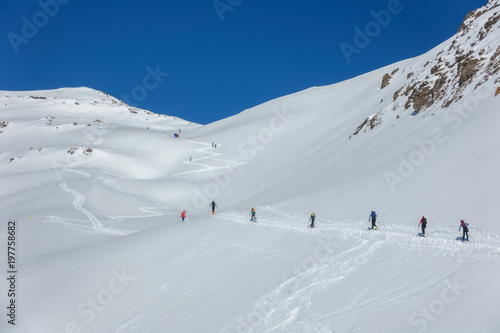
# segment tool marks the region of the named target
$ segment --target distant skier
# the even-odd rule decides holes
[[[371,211],[370,217],[369,218],[369,222],[371,219],[372,229],[372,230],[376,230],[377,229],[376,222],[377,215],[375,211]]]
[[[182,221],[184,221],[186,217],[186,211],[184,210],[181,214]]]
[[[467,223],[463,220],[460,221],[461,224],[459,228],[459,232],[462,227],[463,231],[463,235],[462,240],[465,240],[469,241],[469,237],[468,232],[469,231],[468,227],[468,223]],[[465,238],[465,236],[467,236],[466,240]]]
[[[314,212],[313,211],[310,217],[310,220],[309,221],[311,222],[309,227],[312,228],[316,227],[315,226],[315,224],[314,224],[316,216]]]
[[[190,157],[189,161],[191,162],[192,161],[192,157]]]
[[[212,143],[212,148],[214,148],[214,143]]]
[[[254,207],[253,206],[249,215],[251,215],[251,217],[250,221],[256,222],[256,212]]]
[[[427,221],[425,217],[423,215],[419,223],[419,228],[421,224],[422,228],[422,234],[424,238],[425,236],[425,231],[427,223]]]
[[[217,206],[215,202],[214,203],[214,199],[211,204],[208,205],[212,207],[212,215],[216,214],[215,213],[215,209]]]

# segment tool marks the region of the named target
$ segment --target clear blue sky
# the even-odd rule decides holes
[[[454,35],[468,12],[486,4],[487,0],[372,0],[368,1],[220,0],[216,10],[213,0],[116,1],[74,0],[42,0],[2,1],[0,5],[1,36],[0,49],[0,90],[29,90],[87,86],[123,99],[141,108],[205,124],[230,116],[269,100],[311,87],[336,83],[401,60],[420,55]],[[356,27],[363,32],[369,27],[369,40],[356,39]],[[371,13],[389,9],[390,17],[381,15],[379,24]],[[340,46],[348,44],[357,50],[346,57]]]

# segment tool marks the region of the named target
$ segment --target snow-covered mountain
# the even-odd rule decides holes
[[[9,241],[8,221],[16,221],[16,296],[7,296],[11,281],[4,279],[0,285],[4,305],[15,300],[16,326],[9,324],[7,315],[0,325],[2,332],[444,332],[498,332],[500,228],[496,222],[500,192],[498,112],[500,78],[500,1],[490,0],[486,6],[470,13],[455,36],[423,55],[330,86],[313,88],[266,103],[206,126],[133,108],[107,94],[86,88],[67,88],[49,91],[0,92],[0,209],[4,227],[0,231],[0,242],[5,250]],[[470,223],[470,243],[463,243],[458,229],[461,218]],[[423,214],[430,221],[426,238],[418,237],[417,225]],[[379,230],[367,230],[370,211],[377,210]],[[257,209],[258,223],[247,221],[251,206]],[[312,210],[318,216],[315,230],[307,227]],[[209,204],[214,199],[219,206],[215,216],[210,215]],[[181,223],[179,216],[186,209],[188,219]],[[8,262],[1,261],[7,275]]]

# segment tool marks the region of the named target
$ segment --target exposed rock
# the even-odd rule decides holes
[[[358,134],[366,126],[365,133],[367,129],[373,130],[371,129],[373,129],[381,123],[382,123],[382,121],[381,116],[380,118],[378,114],[373,115],[373,116],[366,118],[362,124],[358,126],[358,127],[355,131],[349,138],[350,139],[354,136]]]
[[[390,81],[392,78],[392,76],[387,73],[383,76],[381,86],[381,90],[382,89],[389,85]]]
[[[417,87],[413,88],[406,104],[405,105],[405,109],[409,109],[412,104],[416,113],[418,113],[425,107],[432,105],[433,101],[433,92],[429,86],[428,82],[423,82]]]
[[[458,68],[459,76],[459,86],[461,86],[465,83],[472,79],[479,69],[481,60],[475,58],[471,58],[466,60],[459,64]]]
[[[388,100],[384,98],[384,102],[380,104],[380,110],[373,116],[365,119],[356,129],[349,139],[362,132],[367,132],[382,123],[385,111],[391,109],[396,112],[396,119],[406,116],[400,112],[402,108],[407,109],[412,108],[414,115],[428,109],[431,115],[437,115],[438,109],[447,109],[464,98],[466,92],[470,92],[469,87],[474,90],[484,84],[490,84],[494,82],[496,91],[495,96],[500,95],[500,87],[496,88],[500,82],[500,47],[496,43],[492,45],[479,40],[486,38],[496,39],[491,35],[497,32],[500,19],[500,11],[494,12],[493,8],[500,7],[500,0],[490,0],[486,6],[480,9],[470,12],[466,17],[450,46],[442,49],[439,53],[416,66],[403,68],[401,74],[406,74],[407,81],[400,86],[395,86],[389,91],[393,92],[393,105],[387,104]],[[385,74],[382,79],[381,88],[382,89],[401,80],[393,80],[399,68]],[[481,23],[477,20],[481,16]]]
[[[439,63],[435,65],[431,70],[431,74],[433,74],[433,75],[443,70],[443,68],[441,68],[441,63]]]
[[[396,101],[397,97],[398,98],[400,93],[402,89],[402,87],[396,91],[393,96],[393,101]]]
[[[492,26],[493,26],[500,20],[500,16],[497,11],[497,13],[494,14],[494,16],[490,17],[488,21],[485,23],[484,28],[488,33]]]
[[[490,62],[487,70],[489,75],[494,76],[500,73],[500,45],[496,50],[494,54],[490,59]]]
[[[470,18],[474,17],[477,10],[476,10],[469,12],[465,18],[463,22],[460,26],[458,30],[458,32],[464,31],[467,28],[468,24],[467,24]]]

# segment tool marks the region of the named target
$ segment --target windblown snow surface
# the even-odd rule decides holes
[[[7,222],[16,220],[16,325],[8,324],[10,282],[4,277],[0,283],[2,310],[1,332],[69,333],[197,332],[500,332],[500,228],[498,223],[500,195],[499,112],[495,78],[478,73],[462,93],[464,97],[445,108],[437,104],[415,115],[412,108],[406,109],[393,95],[413,71],[425,78],[439,52],[450,48],[451,39],[430,52],[332,86],[313,88],[260,105],[227,119],[204,126],[132,108],[106,94],[86,88],[69,88],[50,91],[0,92],[0,156],[1,268],[7,278]],[[497,29],[473,49],[496,50],[500,41]],[[461,218],[470,224],[470,242],[462,242],[458,229]],[[369,230],[368,216],[373,209],[378,213],[378,231]],[[424,214],[429,222],[426,237],[420,237],[417,225]],[[381,122],[354,135],[359,124],[378,117]],[[382,76],[399,68],[388,87],[380,88]],[[307,228],[311,211],[317,213],[316,229]],[[250,207],[256,207],[258,222],[249,222]],[[212,199],[219,205],[214,216],[208,207]],[[182,210],[187,210],[186,222],[179,221]],[[180,138],[172,136],[181,129]]]

